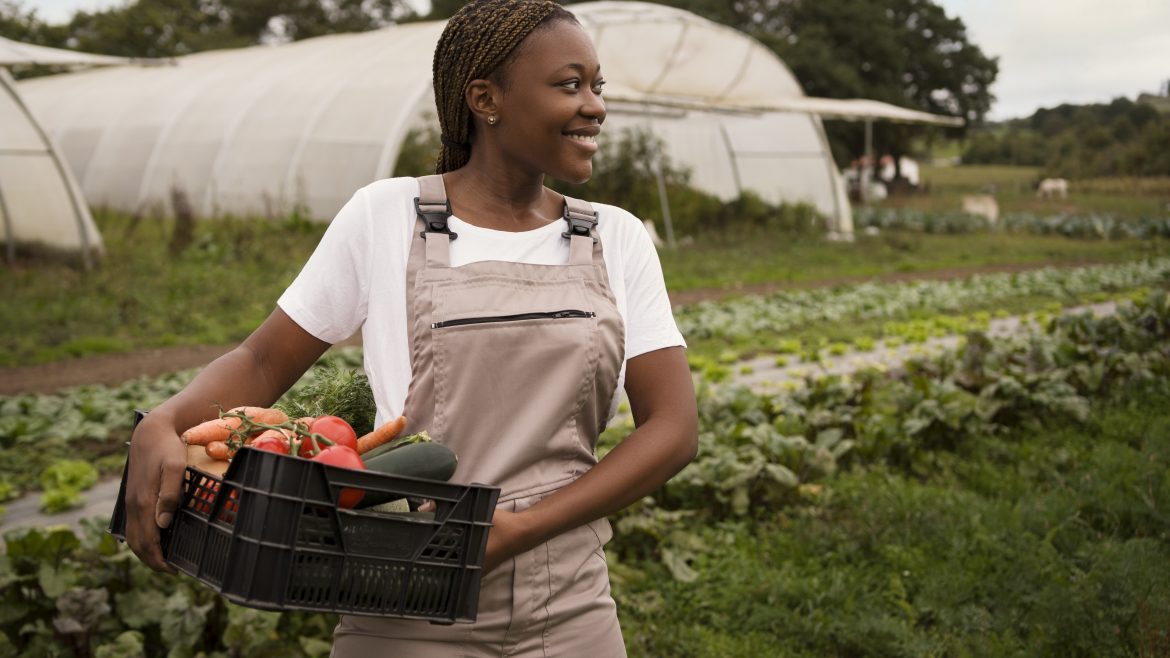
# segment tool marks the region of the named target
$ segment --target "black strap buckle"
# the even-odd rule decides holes
[[[578,235],[584,237],[592,237],[592,229],[598,224],[597,211],[587,214],[574,211],[566,205],[564,216],[565,221],[569,223],[569,230],[562,233],[563,238],[570,239],[574,235]],[[599,238],[593,237],[593,242],[597,242]]]
[[[454,240],[459,236],[450,230],[448,220],[452,213],[450,201],[446,201],[444,206],[429,203],[424,205],[420,203],[420,199],[415,197],[414,202],[416,213],[424,220],[424,231],[419,235],[425,239],[426,233],[440,233],[447,234],[450,240]]]

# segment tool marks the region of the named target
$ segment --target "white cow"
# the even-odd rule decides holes
[[[1051,199],[1056,198],[1067,199],[1069,182],[1065,179],[1061,178],[1046,178],[1041,181],[1037,188],[1036,196],[1039,198]]]
[[[986,218],[993,227],[997,224],[999,216],[999,209],[998,204],[994,196],[987,194],[976,194],[962,196],[962,212],[973,215],[982,216]]]

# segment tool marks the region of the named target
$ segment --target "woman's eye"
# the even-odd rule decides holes
[[[580,80],[572,80],[561,83],[561,86],[565,87],[569,89],[576,90],[580,88]]]
[[[594,93],[599,95],[603,93],[604,87],[607,83],[604,81],[599,81],[594,85],[593,90]]]

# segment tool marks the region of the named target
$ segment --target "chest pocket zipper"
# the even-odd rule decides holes
[[[570,309],[551,312],[533,312],[508,315],[475,317],[455,319],[432,323],[430,328],[434,329],[467,325],[530,320],[549,319],[589,318],[596,317],[594,312]]]

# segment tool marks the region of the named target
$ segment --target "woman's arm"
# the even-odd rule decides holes
[[[512,556],[526,551],[564,532],[620,510],[660,487],[694,458],[697,450],[697,411],[692,379],[683,348],[669,347],[640,355],[627,362],[626,389],[637,429],[603,458],[595,467],[575,481],[522,512],[514,513],[496,510],[485,556],[485,573]]]
[[[180,501],[187,451],[178,434],[201,422],[218,416],[217,406],[227,409],[243,405],[268,406],[275,402],[331,345],[312,336],[278,308],[242,344],[208,365],[181,391],[150,412],[137,427],[132,437],[125,500],[127,512],[126,540],[129,545],[144,563],[157,570],[175,572],[166,562],[160,548],[159,528],[169,526]]]

